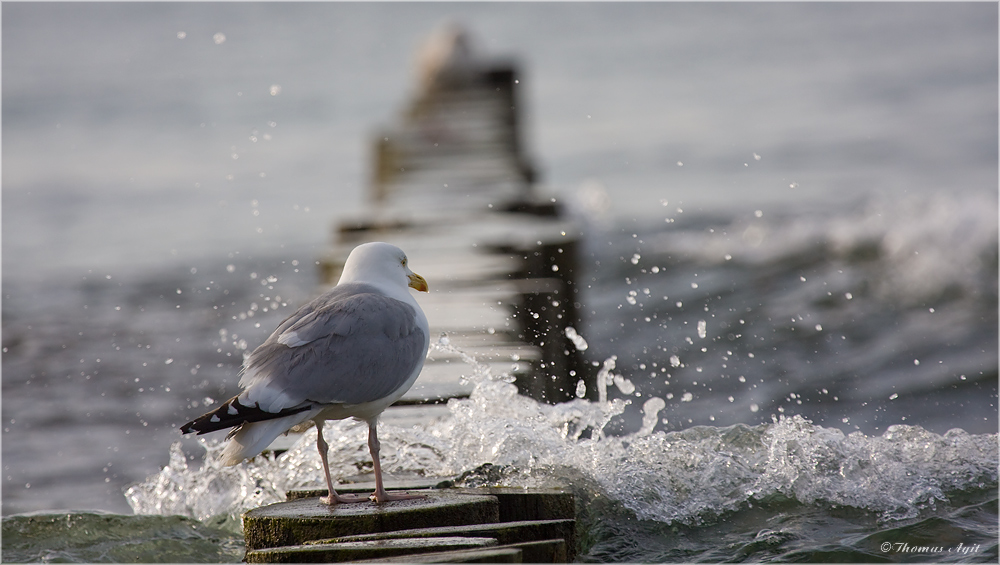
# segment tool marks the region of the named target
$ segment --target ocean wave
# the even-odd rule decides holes
[[[696,525],[730,512],[777,499],[795,500],[801,504],[850,507],[877,514],[882,522],[909,519],[961,492],[997,488],[997,434],[972,435],[957,428],[939,436],[918,426],[893,426],[877,437],[818,426],[799,416],[781,417],[765,425],[699,426],[675,432],[645,430],[619,437],[605,435],[602,428],[625,407],[621,399],[596,403],[581,399],[552,407],[518,395],[515,386],[485,374],[469,398],[449,401],[450,417],[414,427],[383,426],[382,467],[389,474],[411,474],[447,478],[488,464],[504,468],[495,483],[510,486],[549,486],[557,484],[578,489],[584,498],[602,497],[621,505],[641,520]],[[128,489],[126,496],[136,514],[179,514],[202,519],[227,513],[236,516],[247,509],[283,499],[287,490],[318,484],[321,466],[315,450],[315,430],[309,430],[289,451],[276,458],[260,457],[237,467],[223,468],[212,458],[219,444],[203,441],[207,455],[200,469],[189,464],[178,443],[172,447],[170,463],[159,473]],[[349,420],[328,423],[324,433],[329,440],[331,470],[335,476],[354,475],[369,464],[364,425]],[[647,410],[653,419],[663,403],[647,402]]]

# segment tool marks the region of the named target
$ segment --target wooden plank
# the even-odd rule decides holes
[[[330,543],[348,541],[369,541],[404,538],[460,536],[487,537],[496,539],[499,544],[504,545],[522,542],[541,541],[552,539],[572,540],[575,536],[575,519],[533,519],[529,520],[457,526],[435,527],[348,536],[326,540],[317,540],[317,543]]]
[[[244,561],[248,563],[322,563],[341,562],[403,556],[409,557],[426,553],[496,547],[496,539],[479,537],[429,537],[427,538],[403,538],[373,541],[350,541],[321,544],[307,544],[261,549],[247,552]]]
[[[342,504],[331,506],[315,498],[300,499],[272,504],[248,511],[242,518],[247,550],[252,550],[302,544],[306,541],[372,532],[400,530],[434,526],[491,523],[498,521],[498,505],[496,497],[466,495],[444,491],[428,491],[429,497],[381,504],[369,503]]]

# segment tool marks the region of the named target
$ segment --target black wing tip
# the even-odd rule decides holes
[[[237,397],[233,397],[215,409],[183,425],[179,429],[184,434],[195,433],[199,435],[229,428],[237,428],[248,422],[254,422],[278,418],[305,411],[312,407],[309,405],[286,409],[276,413],[268,412],[261,409],[258,404],[247,406],[240,403]],[[229,412],[234,409],[235,415]]]
[[[242,420],[236,421],[231,416],[227,418],[222,418],[229,406],[235,403],[238,407],[237,397],[233,397],[211,411],[206,413],[183,425],[179,428],[182,434],[195,433],[199,435],[232,427],[242,424]]]
[[[213,411],[187,423],[180,427],[180,431],[184,434],[196,433],[196,435],[200,435],[240,425],[243,421],[235,422],[211,422],[210,419],[216,413]]]

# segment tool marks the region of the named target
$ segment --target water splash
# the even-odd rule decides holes
[[[489,372],[471,356],[463,355],[477,381],[469,398],[449,400],[449,418],[414,427],[383,426],[382,458],[385,471],[448,478],[489,463],[509,469],[498,482],[510,486],[539,486],[578,476],[591,493],[615,501],[643,520],[693,525],[758,502],[784,497],[808,504],[848,506],[876,513],[883,520],[907,519],[965,489],[997,488],[997,435],[971,435],[957,429],[940,436],[916,426],[893,426],[878,438],[817,426],[798,415],[751,427],[741,424],[725,427],[697,426],[678,432],[653,431],[665,401],[655,397],[644,402],[642,430],[624,437],[607,436],[603,431],[609,420],[623,411],[627,401],[607,399],[607,385],[613,380],[614,358],[606,360],[596,381],[601,399],[595,403],[580,398],[553,407],[519,395],[515,386],[502,379],[489,378]],[[203,519],[221,514],[236,516],[253,507],[281,500],[288,489],[318,484],[321,467],[315,449],[315,430],[308,430],[290,450],[276,459],[261,457],[235,467],[222,467],[213,459],[220,445],[202,441],[207,454],[200,470],[191,468],[178,443],[171,447],[170,463],[158,474],[128,489],[125,495],[136,514],[179,514]],[[331,472],[336,476],[354,475],[370,467],[363,424],[349,420],[326,423],[325,433],[330,445]],[[458,352],[449,342],[440,340],[436,346]]]
[[[567,326],[564,331],[566,337],[570,339],[574,346],[579,351],[586,351],[589,346],[586,340],[571,326]]]
[[[638,436],[645,436],[652,433],[658,421],[658,414],[666,405],[665,401],[658,397],[652,397],[644,403],[642,408],[643,414],[642,428],[635,434]]]
[[[229,467],[222,466],[217,457],[224,446],[220,441],[202,439],[198,443],[206,450],[200,469],[191,469],[179,441],[171,445],[168,465],[145,481],[128,487],[125,491],[125,496],[134,513],[141,515],[180,515],[195,518],[203,521],[220,517],[237,519],[243,512],[259,506],[283,500],[285,496],[284,481],[273,480],[280,474],[280,464],[273,458],[261,456],[244,465]]]
[[[442,333],[437,342],[431,344],[430,347],[443,352],[455,354],[472,369],[472,373],[468,375],[464,374],[461,375],[460,384],[464,386],[471,384],[477,384],[486,380],[494,380],[511,383],[515,381],[516,377],[507,372],[502,373],[499,375],[493,375],[490,366],[479,362],[473,355],[469,354],[452,344],[446,333]]]

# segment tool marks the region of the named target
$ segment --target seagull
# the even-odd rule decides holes
[[[181,426],[181,432],[202,434],[232,427],[220,458],[225,465],[235,465],[262,452],[277,436],[310,419],[316,424],[318,449],[330,494],[320,500],[330,505],[371,500],[380,504],[388,501],[414,499],[422,496],[388,493],[383,486],[376,426],[379,415],[410,388],[421,372],[429,344],[428,319],[408,289],[428,292],[426,279],[408,269],[406,256],[400,248],[381,242],[361,244],[350,252],[338,284],[285,319],[269,337],[245,359],[240,385],[244,390],[215,409]],[[372,496],[337,494],[333,486],[328,460],[328,445],[323,436],[323,422],[351,417],[368,423],[369,429],[368,443],[374,466],[376,489]]]

